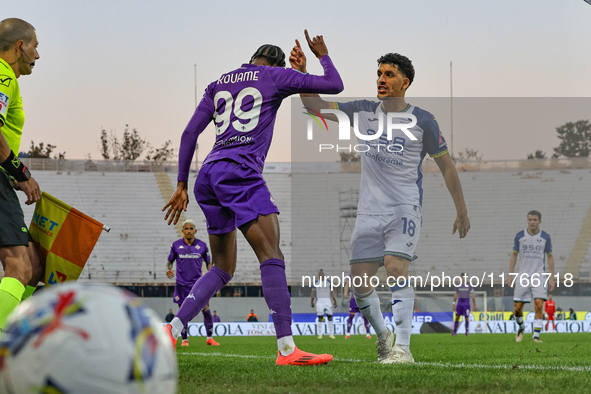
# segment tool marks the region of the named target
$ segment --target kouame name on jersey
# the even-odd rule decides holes
[[[516,234],[513,251],[519,254],[519,274],[527,274],[530,276],[535,273],[540,274],[545,273],[545,262],[546,254],[550,255],[552,251],[551,239],[548,233],[539,230],[537,234],[532,235],[526,230],[522,230]]]
[[[176,260],[177,265],[176,274],[176,281],[177,285],[187,286],[191,286],[201,277],[203,261],[207,263],[211,262],[207,245],[201,240],[195,239],[192,245],[188,245],[183,238],[182,238],[172,243],[168,261],[173,262]]]
[[[392,213],[393,207],[404,204],[422,206],[422,162],[427,153],[434,157],[438,157],[447,153],[448,149],[437,122],[432,114],[415,106],[409,105],[393,120],[395,124],[410,124],[412,119],[401,116],[405,113],[414,115],[417,121],[416,125],[407,129],[417,140],[412,139],[400,128],[394,128],[389,141],[385,129],[387,114],[380,101],[359,100],[345,103],[336,103],[336,109],[346,112],[352,127],[357,114],[358,131],[363,135],[371,136],[382,132],[382,136],[374,140],[365,140],[358,138],[359,144],[366,145],[366,151],[361,153],[362,167],[358,214],[369,214],[376,215]]]
[[[244,64],[239,68],[224,74],[206,88],[205,93],[183,135],[179,157],[179,181],[187,181],[192,156],[194,152],[194,144],[198,135],[212,119],[215,125],[216,139],[214,146],[202,164],[223,160],[231,160],[240,164],[244,164],[261,174],[271,142],[276,115],[283,99],[295,93],[317,93],[336,94],[342,90],[342,81],[329,56],[325,55],[320,60],[326,75],[320,76],[300,72],[290,68],[261,66],[253,64]]]

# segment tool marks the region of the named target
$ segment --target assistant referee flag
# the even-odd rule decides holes
[[[46,262],[45,277],[45,285],[52,285],[66,281],[77,280],[83,269],[103,229],[103,224],[88,216],[45,192],[43,192],[40,200],[36,203],[36,207],[29,231],[34,241],[39,243],[41,252],[45,257]]]

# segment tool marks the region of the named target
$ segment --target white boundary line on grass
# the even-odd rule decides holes
[[[516,369],[539,370],[569,371],[578,372],[591,372],[591,366],[580,367],[558,366],[525,365],[518,365],[515,367],[512,365],[495,365],[473,364],[468,364],[462,363],[458,364],[434,362],[416,362],[415,365],[422,366],[434,366],[448,368],[462,368],[477,369],[481,368],[488,369],[505,369],[509,370]],[[213,356],[220,357],[241,358],[272,359],[276,357],[267,356],[247,355],[217,353],[193,352],[176,353],[179,355],[204,356]],[[373,362],[369,360],[349,359],[336,359],[333,361],[350,362]]]

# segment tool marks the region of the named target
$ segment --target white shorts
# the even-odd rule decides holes
[[[520,278],[521,278],[521,272],[516,278],[514,286],[514,302],[530,303],[532,299],[538,299],[547,300],[547,289],[545,285],[545,278],[542,274],[538,274],[538,278],[540,282],[539,286],[531,286],[531,283],[528,283],[528,286],[522,286]],[[531,278],[528,274],[528,282],[531,282]],[[524,278],[524,283],[526,282]]]
[[[394,213],[386,215],[368,215],[362,214],[358,215],[351,239],[351,264],[367,262],[382,262],[385,255],[397,256],[412,261],[417,258],[414,254],[420,235],[421,221],[421,207],[412,205],[402,205],[395,207]]]
[[[317,299],[316,305],[317,315],[319,316],[323,316],[324,314],[329,315],[333,315],[333,305],[330,299]]]

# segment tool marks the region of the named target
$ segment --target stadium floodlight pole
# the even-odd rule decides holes
[[[453,159],[453,78],[452,63],[450,60],[450,116],[451,120],[450,135],[451,135],[450,142],[450,154]]]

